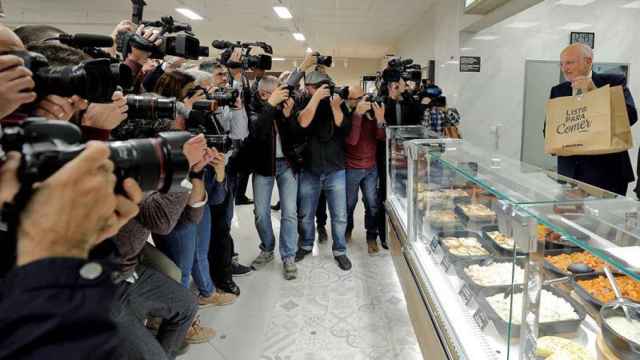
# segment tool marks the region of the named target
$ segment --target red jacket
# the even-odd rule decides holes
[[[352,128],[346,140],[346,169],[368,169],[374,167],[376,163],[376,152],[377,140],[383,140],[385,136],[384,128],[378,128],[376,120],[371,120],[353,112],[352,124]]]

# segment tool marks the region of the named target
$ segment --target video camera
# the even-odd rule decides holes
[[[39,53],[24,51],[13,51],[9,53],[23,59],[25,67],[32,71],[35,84],[34,90],[40,98],[51,94],[66,97],[77,95],[91,102],[104,103],[111,102],[113,92],[120,88],[129,89],[134,81],[130,68],[122,63],[113,63],[108,59],[100,59],[88,60],[74,66],[68,66],[50,67],[46,58]]]
[[[151,53],[151,58],[160,59],[167,55],[177,56],[182,58],[198,60],[200,56],[205,57],[209,56],[209,48],[200,46],[200,42],[192,32],[192,28],[189,24],[176,22],[171,16],[162,17],[160,21],[142,21],[144,6],[147,4],[142,0],[132,0],[133,9],[132,16],[132,21],[137,24],[142,24],[148,27],[154,27],[160,29],[159,35],[162,39],[162,43],[158,46],[150,42],[140,35],[132,32],[126,33],[119,33],[116,38],[117,47],[118,51],[122,53],[125,58],[129,53],[132,47]]]
[[[273,50],[271,46],[264,42],[243,43],[239,41],[237,42],[233,42],[221,40],[214,40],[212,43],[212,47],[223,51],[220,56],[222,64],[230,68],[241,68],[245,70],[253,68],[265,70],[271,70],[272,66],[272,58]],[[240,63],[232,62],[229,61],[233,51],[236,48],[242,48],[243,52]],[[267,54],[255,55],[250,54],[252,48],[260,48]]]
[[[0,136],[0,145],[5,154],[10,151],[17,151],[22,154],[18,177],[23,187],[45,180],[68,162],[72,160],[85,149],[81,131],[76,125],[65,121],[50,120],[39,118],[30,118],[18,125],[4,125]],[[118,180],[117,190],[122,191],[122,181],[130,177],[137,181],[143,191],[156,191],[167,192],[178,188],[189,171],[189,164],[182,152],[182,146],[192,135],[187,132],[163,132],[155,138],[108,142],[111,153],[110,158],[115,166],[114,172]]]
[[[100,48],[108,48],[112,47],[114,43],[112,38],[109,36],[94,34],[88,34],[80,33],[78,34],[61,34],[57,37],[52,38],[45,40],[56,40],[63,44],[80,50],[92,57],[96,59],[101,58],[107,58],[112,60],[112,62],[118,61],[107,52]]]
[[[317,52],[314,56],[316,57],[316,64],[318,65],[322,65],[327,67],[331,67],[333,63],[332,60],[332,56],[325,56],[321,55],[318,53]]]
[[[217,89],[212,92],[209,92],[205,89],[199,86],[196,86],[191,90],[187,93],[187,97],[191,97],[200,90],[203,91],[206,96],[207,100],[205,101],[199,101],[194,103],[194,109],[202,111],[207,111],[210,107],[209,101],[215,101],[217,106],[223,107],[228,106],[232,107],[236,104],[237,98],[241,95],[237,89],[227,88],[221,88]]]
[[[422,80],[422,66],[418,64],[414,64],[412,59],[392,58],[394,59],[389,60],[387,68],[382,72],[382,77],[385,82],[394,82],[403,79],[406,81],[412,81],[418,83]]]

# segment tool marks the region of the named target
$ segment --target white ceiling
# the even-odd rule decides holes
[[[425,18],[424,14],[435,0],[236,0],[147,0],[144,19],[155,20],[164,15],[171,15],[180,21],[187,20],[175,11],[175,7],[188,7],[206,18],[201,21],[190,21],[197,36],[208,46],[213,39],[253,41],[266,41],[274,47],[274,56],[290,57],[303,55],[307,46],[326,54],[338,57],[359,58],[380,58],[392,50],[404,33],[415,23]],[[130,0],[2,0],[6,16],[3,22],[11,26],[22,24],[43,23],[57,26],[68,32],[87,32],[110,33],[118,19],[130,18],[131,10]],[[294,16],[293,20],[283,20],[277,17],[271,8],[281,2],[288,7]],[[306,43],[295,41],[290,33],[297,29],[307,37]]]

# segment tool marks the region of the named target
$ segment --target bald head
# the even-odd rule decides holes
[[[589,46],[580,43],[576,43],[565,48],[561,53],[560,59],[562,71],[565,77],[569,81],[573,81],[578,77],[588,76],[592,68],[593,58],[593,51]]]
[[[4,25],[0,24],[0,52],[4,52],[18,50],[24,50],[25,46],[20,39],[14,32]]]

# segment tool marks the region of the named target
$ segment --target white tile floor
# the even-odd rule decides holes
[[[286,282],[281,275],[282,264],[279,259],[247,277],[234,279],[241,289],[241,295],[235,303],[226,307],[208,308],[200,311],[201,323],[217,330],[217,336],[207,343],[192,346],[187,354],[179,358],[186,360],[346,360],[419,360],[422,356],[407,311],[404,297],[388,252],[382,248],[381,256],[371,257],[367,254],[363,225],[363,212],[361,202],[356,210],[356,229],[349,247],[349,256],[354,264],[351,272],[342,272],[332,258],[330,241],[314,248],[313,257],[308,257],[298,264],[298,279]],[[253,206],[239,206],[236,210],[232,232],[241,263],[248,264],[258,253],[258,238],[253,221]],[[278,233],[280,212],[273,212],[274,232]]]

